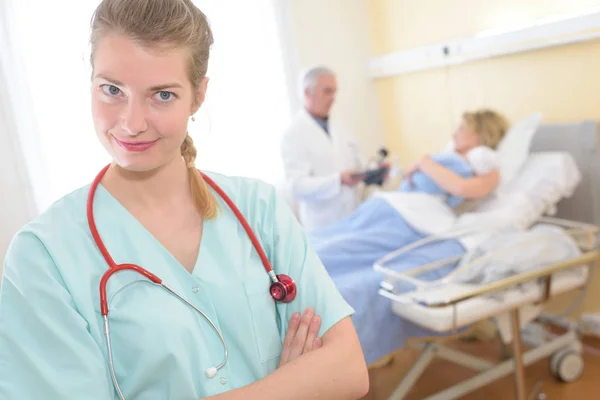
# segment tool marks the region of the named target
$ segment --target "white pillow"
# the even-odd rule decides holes
[[[508,131],[498,146],[497,149],[501,179],[497,192],[502,192],[506,189],[506,185],[512,181],[523,166],[528,156],[532,139],[540,124],[542,117],[542,113],[536,113],[514,124]]]
[[[476,208],[458,218],[458,222],[465,224],[475,222],[485,224],[527,228],[543,215],[555,213],[557,203],[563,198],[571,196],[581,180],[581,174],[572,155],[567,152],[542,152],[529,154],[523,167],[512,181],[506,184],[505,189],[502,193],[496,193],[489,198],[481,202]]]

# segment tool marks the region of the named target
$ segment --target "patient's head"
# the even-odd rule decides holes
[[[453,135],[454,149],[459,153],[465,154],[472,149],[478,146],[486,146],[495,149],[503,138],[509,126],[507,119],[502,115],[492,110],[486,109],[482,109],[472,112],[465,112],[462,117],[462,121],[460,125]]]

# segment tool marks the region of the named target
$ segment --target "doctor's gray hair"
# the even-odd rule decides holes
[[[306,69],[301,75],[300,84],[300,93],[303,97],[307,89],[313,90],[316,85],[318,78],[323,75],[328,75],[335,76],[335,73],[329,68],[325,66],[317,66]]]

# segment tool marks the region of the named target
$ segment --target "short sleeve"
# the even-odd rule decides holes
[[[490,172],[499,167],[499,163],[498,156],[497,152],[490,148],[486,146],[479,146],[467,152],[466,157],[469,163],[477,175],[484,175]]]
[[[0,296],[0,399],[40,400],[87,399],[113,399],[115,394],[109,379],[108,370],[99,347],[87,329],[87,323],[79,313],[47,249],[33,233],[21,232],[13,239],[6,258]]]
[[[319,334],[321,336],[339,321],[354,314],[354,309],[345,301],[309,242],[308,237],[285,202],[277,196],[273,189],[269,210],[269,214],[266,223],[272,227],[269,253],[269,257],[277,274],[286,273],[296,282],[297,296],[295,300],[279,309],[282,314],[282,337],[284,337],[289,320],[294,312],[302,313],[306,308],[312,307],[321,318],[321,328]]]

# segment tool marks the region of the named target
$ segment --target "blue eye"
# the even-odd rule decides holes
[[[121,90],[117,87],[113,85],[102,85],[102,89],[104,92],[106,94],[110,96],[116,96],[120,94],[121,92]]]
[[[166,102],[170,101],[174,98],[174,94],[171,92],[165,91],[161,91],[157,93],[157,100],[158,100],[162,102]]]

